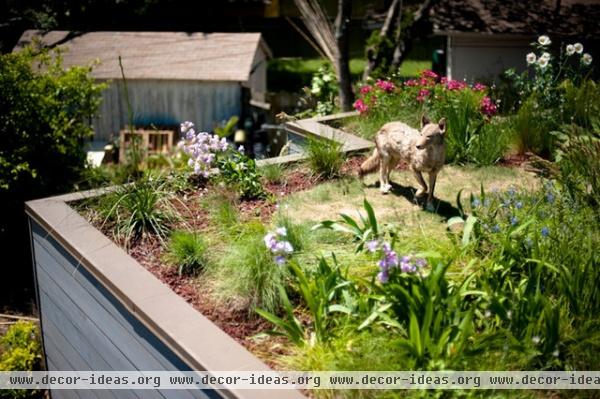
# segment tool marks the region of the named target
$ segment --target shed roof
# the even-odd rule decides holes
[[[473,0],[469,1],[455,0],[437,0],[429,10],[429,19],[433,26],[434,32],[442,33],[461,32],[473,32],[493,34],[511,34],[530,35],[547,34],[571,37],[592,38],[599,37],[598,20],[600,20],[600,0],[594,0],[542,0],[535,1],[519,0]]]
[[[118,79],[122,77],[117,57],[121,56],[124,72],[127,79],[153,79],[219,81],[237,81],[244,82],[248,80],[255,66],[253,62],[257,51],[263,51],[270,56],[270,51],[261,38],[261,33],[195,33],[173,32],[84,32],[54,31],[46,32],[34,30],[26,30],[15,47],[15,51],[32,42],[34,37],[39,37],[45,46],[58,47],[66,50],[63,54],[63,66],[68,67],[78,65],[88,65],[96,60],[100,61],[91,72],[94,77],[100,79]]]

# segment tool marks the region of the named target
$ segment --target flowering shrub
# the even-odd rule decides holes
[[[265,193],[260,182],[260,176],[256,167],[255,161],[245,155],[241,146],[237,151],[223,138],[204,132],[196,132],[192,122],[188,121],[181,123],[180,129],[184,136],[177,145],[189,157],[188,166],[192,168],[195,174],[205,179],[218,174],[226,183],[235,187],[242,198],[250,199],[263,197]]]
[[[583,52],[584,48],[581,43],[568,44],[562,48],[559,55],[552,55],[550,47],[552,41],[548,36],[542,35],[532,45],[534,50],[526,55],[525,60],[529,68],[521,75],[517,75],[514,69],[509,69],[505,73],[508,78],[515,81],[516,88],[522,96],[528,96],[534,93],[538,94],[538,99],[543,106],[550,107],[558,106],[561,102],[560,83],[565,80],[569,80],[578,84],[590,68],[592,61],[592,55]]]
[[[187,121],[180,124],[180,128],[181,132],[185,137],[179,141],[178,146],[181,150],[189,156],[188,165],[193,168],[194,173],[203,177],[208,178],[212,174],[217,172],[214,166],[217,154],[225,152],[229,146],[225,138],[220,138],[216,135],[212,135],[206,132],[196,132],[192,122]]]
[[[284,227],[279,227],[273,232],[268,232],[264,237],[264,242],[266,247],[275,255],[274,260],[277,265],[282,266],[287,262],[287,258],[293,253],[294,249],[290,242],[286,240],[287,234],[287,229]]]
[[[311,115],[320,116],[331,114],[335,111],[336,107],[335,101],[338,91],[338,84],[335,74],[329,65],[327,64],[320,67],[317,72],[313,75],[310,88],[306,88],[304,89],[306,97],[304,100],[309,103],[312,108],[308,111]]]
[[[375,84],[362,86],[359,91],[361,95],[354,104],[355,109],[360,112],[361,118],[370,119],[381,124],[391,121],[390,114],[397,113],[396,109],[402,109],[410,119],[399,118],[406,122],[416,121],[419,115],[426,113],[434,119],[444,117],[448,120],[447,142],[448,146],[448,159],[455,162],[462,162],[466,161],[477,162],[482,159],[489,160],[496,160],[497,156],[471,156],[472,146],[477,145],[478,154],[484,151],[491,151],[495,154],[497,150],[490,146],[482,150],[481,143],[489,144],[489,139],[477,143],[475,139],[484,124],[488,122],[497,112],[497,106],[487,93],[489,89],[483,83],[475,82],[472,86],[463,81],[440,77],[432,71],[424,70],[417,79],[411,79],[398,84],[388,80],[377,80]],[[379,129],[376,123],[371,123],[372,128]]]

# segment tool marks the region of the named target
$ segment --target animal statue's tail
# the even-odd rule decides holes
[[[375,149],[370,157],[363,162],[360,167],[358,173],[361,178],[365,175],[369,173],[373,172],[377,169],[379,165],[380,157],[377,149]]]

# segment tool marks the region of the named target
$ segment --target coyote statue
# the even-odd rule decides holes
[[[444,137],[446,130],[446,123],[445,118],[440,119],[438,123],[431,123],[425,115],[421,121],[421,132],[401,122],[391,122],[384,125],[377,133],[375,137],[376,148],[373,153],[360,167],[359,176],[363,176],[374,171],[379,167],[380,177],[380,189],[383,194],[388,193],[391,188],[389,177],[391,170],[401,161],[405,161],[414,173],[421,188],[416,191],[416,197],[428,194],[427,201],[428,205],[432,203],[437,175],[444,165],[445,159],[445,146]],[[422,172],[427,172],[429,176],[429,188],[423,177]]]

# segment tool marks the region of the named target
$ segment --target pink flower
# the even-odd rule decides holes
[[[420,84],[414,79],[410,79],[406,81],[405,80],[404,85],[407,86],[412,87],[417,86]]]
[[[426,89],[422,89],[420,90],[419,90],[416,100],[420,102],[424,102],[426,98],[431,94],[430,90]]]
[[[426,70],[422,71],[420,76],[423,78],[431,79],[436,80],[438,79],[438,75],[434,72],[430,70]]]
[[[485,85],[478,82],[476,82],[473,86],[473,90],[476,91],[482,92],[486,90],[488,88]]]
[[[393,82],[385,80],[386,81],[378,79],[375,85],[379,88],[386,92],[390,92],[394,90],[395,86],[394,86]]]
[[[480,106],[480,111],[485,115],[490,116],[494,115],[497,111],[497,107],[491,99],[490,97],[486,96],[484,96],[481,101]]]
[[[368,85],[367,85],[360,87],[360,94],[363,95],[368,93],[372,90],[372,86]]]
[[[447,80],[447,82],[446,87],[450,90],[461,90],[467,87],[467,85],[464,81],[460,81],[451,79],[449,80]]]
[[[368,111],[369,107],[368,106],[362,99],[359,99],[355,101],[353,105],[356,110],[361,114],[362,114]]]

